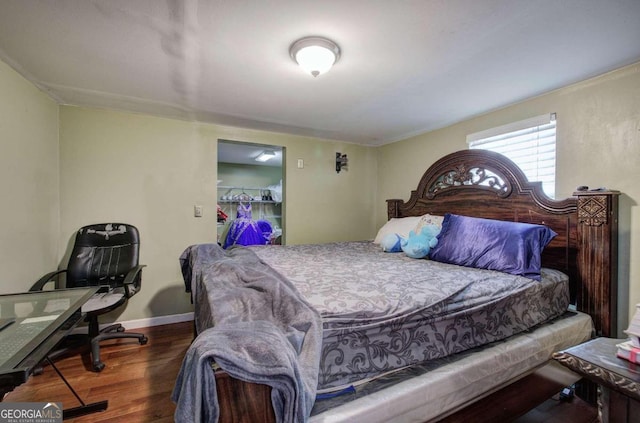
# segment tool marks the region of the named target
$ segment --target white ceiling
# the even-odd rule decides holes
[[[62,104],[118,109],[177,118],[379,145],[439,128],[608,71],[640,60],[640,0],[198,0],[0,0],[0,58]],[[312,34],[332,38],[342,48],[342,57],[332,70],[316,79],[300,71],[287,52],[293,41]]]

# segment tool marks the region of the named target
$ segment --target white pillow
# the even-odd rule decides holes
[[[393,218],[388,221],[382,228],[380,228],[373,242],[379,245],[382,240],[387,234],[397,234],[403,237],[408,237],[410,231],[415,229],[421,218],[419,215],[415,217]]]

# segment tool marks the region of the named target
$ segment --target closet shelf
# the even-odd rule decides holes
[[[277,200],[281,200],[279,191],[274,192],[271,188],[267,187],[226,186],[217,186],[219,197],[219,202],[224,203],[252,202],[270,204],[280,204],[282,201],[274,201],[274,195]]]
[[[278,202],[269,200],[243,200],[237,199],[235,200],[218,200],[218,203],[236,203],[243,202],[258,203],[271,204],[280,205],[281,203],[282,202]]]
[[[231,189],[242,190],[264,190],[269,188],[263,187],[256,187],[236,186],[228,186],[218,185],[217,188],[222,189],[226,189],[233,190]]]

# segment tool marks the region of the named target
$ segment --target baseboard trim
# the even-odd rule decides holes
[[[194,315],[193,311],[188,313],[153,317],[120,322],[127,330],[157,326],[169,324],[185,322],[194,320]]]
[[[192,312],[187,313],[147,318],[126,321],[122,321],[100,324],[98,328],[102,329],[119,322],[126,330],[130,330],[150,327],[183,322],[192,321],[194,320],[194,313]],[[86,322],[81,325],[75,328],[71,332],[71,334],[87,334]]]

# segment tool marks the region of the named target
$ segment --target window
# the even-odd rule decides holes
[[[485,149],[500,153],[506,156],[518,165],[530,181],[541,181],[545,193],[551,198],[555,198],[556,123],[555,113],[552,113],[494,128],[468,135],[467,140],[470,149]]]

